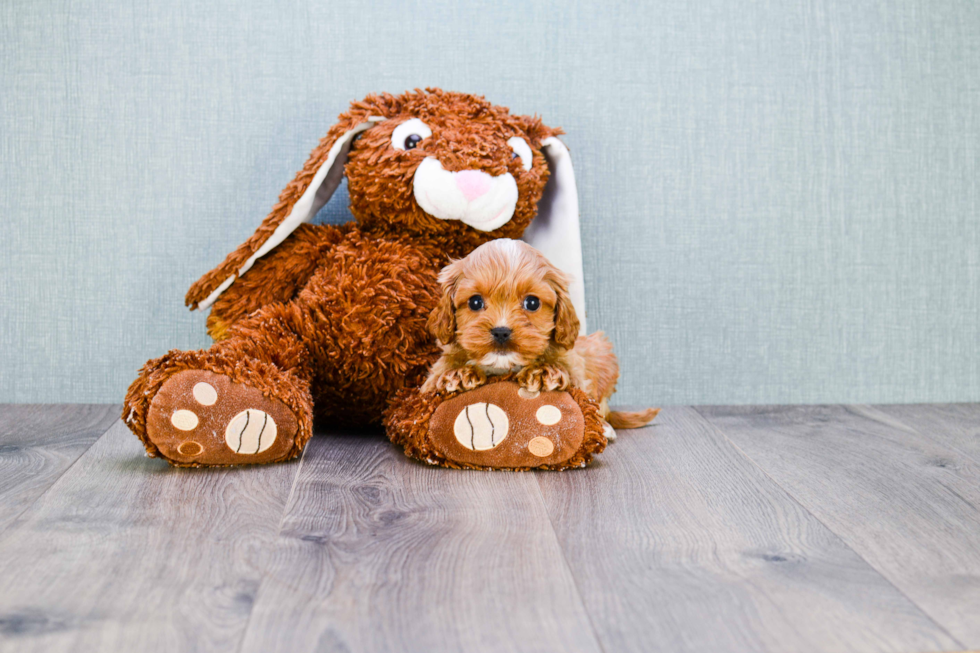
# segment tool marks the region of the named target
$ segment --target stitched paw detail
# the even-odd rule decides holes
[[[455,464],[488,468],[534,468],[544,466],[560,466],[575,455],[585,438],[585,422],[581,409],[571,395],[561,392],[529,390],[509,381],[486,384],[472,391],[459,394],[444,401],[437,408],[429,422],[430,443],[442,458]]]
[[[283,403],[273,397],[267,397],[259,389],[236,383],[221,375],[203,370],[188,370],[177,373],[167,380],[152,401],[147,418],[147,436],[157,447],[163,457],[176,464],[205,465],[226,465],[270,462],[281,459],[291,450],[298,426],[295,416]]]
[[[478,402],[466,406],[457,416],[454,423],[454,433],[458,442],[463,446],[472,451],[485,451],[496,447],[503,442],[509,432],[509,420],[505,411],[495,404],[483,402]]]
[[[235,416],[229,423],[225,431],[225,441],[228,447],[238,454],[257,454],[266,450],[276,441],[277,427],[274,420],[269,414],[257,409],[246,409]]]

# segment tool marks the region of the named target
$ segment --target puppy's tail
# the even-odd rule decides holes
[[[651,422],[661,410],[658,408],[649,408],[642,411],[632,412],[610,411],[605,418],[608,423],[615,429],[628,429],[639,428]]]

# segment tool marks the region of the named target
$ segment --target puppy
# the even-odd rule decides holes
[[[428,327],[443,348],[443,354],[434,365],[423,387],[423,391],[444,391],[469,390],[484,384],[488,376],[517,373],[516,381],[530,392],[578,387],[600,404],[602,416],[612,428],[637,428],[651,421],[660,409],[652,409],[631,413],[610,411],[608,401],[615,389],[619,374],[618,362],[610,343],[601,332],[578,338],[579,322],[568,295],[568,278],[533,247],[521,241],[501,238],[484,244],[462,259],[453,262],[441,271],[439,278],[443,296],[428,320]],[[613,429],[607,429],[607,435],[615,437]]]

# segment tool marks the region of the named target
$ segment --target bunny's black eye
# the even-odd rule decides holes
[[[521,137],[516,136],[509,139],[507,143],[513,151],[512,160],[520,158],[523,169],[528,172],[531,168],[533,163],[533,154],[527,142]]]
[[[405,151],[415,149],[422,140],[432,135],[431,129],[423,122],[416,118],[412,118],[403,122],[396,126],[392,133],[391,140],[391,144],[394,149]]]
[[[525,310],[532,312],[538,310],[540,307],[540,301],[538,297],[534,296],[527,296],[523,302],[523,306]]]
[[[484,302],[483,298],[479,295],[473,295],[468,301],[468,306],[470,310],[475,311],[481,311],[484,307]]]

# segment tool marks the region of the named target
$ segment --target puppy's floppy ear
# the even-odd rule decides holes
[[[270,251],[286,239],[299,225],[312,219],[327,202],[341,182],[350,149],[355,136],[397,112],[396,99],[388,94],[381,96],[370,95],[362,101],[353,103],[348,111],[340,115],[338,121],[312,152],[303,168],[281,193],[279,201],[251,237],[228,256],[222,264],[206,274],[190,287],[184,302],[193,309],[208,307],[240,276],[250,269],[256,260]]]
[[[550,174],[538,206],[538,214],[525,231],[522,239],[543,253],[545,257],[566,274],[569,278],[567,294],[571,304],[581,317],[580,331],[583,335],[586,329],[585,296],[579,216],[576,182],[568,149],[557,137],[561,130],[551,130],[551,134],[541,140],[541,150],[547,160]]]
[[[555,308],[555,326],[553,338],[557,345],[566,349],[571,349],[580,333],[580,322],[572,300],[568,291],[568,276],[557,269],[553,269],[553,271],[547,275],[546,279],[555,291],[557,296]]]
[[[455,261],[441,270],[438,280],[441,288],[441,296],[438,304],[429,317],[427,324],[428,329],[442,344],[447,345],[455,341],[456,329],[456,322],[454,298],[457,283],[463,274],[460,265],[460,261]]]

